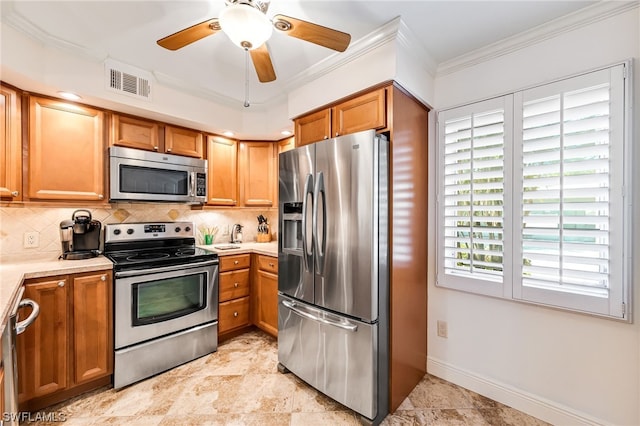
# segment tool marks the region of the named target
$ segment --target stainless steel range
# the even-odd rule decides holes
[[[194,224],[190,222],[155,222],[148,223],[106,224],[104,253],[114,263],[115,279],[115,348],[114,387],[117,389],[217,350],[218,302],[218,255],[195,246]]]

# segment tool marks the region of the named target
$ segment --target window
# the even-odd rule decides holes
[[[498,98],[439,112],[438,117],[438,285],[471,292],[565,308],[618,318],[627,318],[625,309],[628,297],[628,237],[630,233],[630,182],[629,175],[630,145],[625,130],[626,99],[625,64],[616,66],[547,84]]]

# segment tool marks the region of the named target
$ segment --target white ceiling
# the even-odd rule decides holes
[[[107,1],[95,0],[73,1],[12,1],[0,0],[2,22],[28,34],[47,44],[62,46],[102,60],[109,58],[176,80],[237,103],[241,107],[244,97],[245,53],[231,42],[223,32],[210,36],[176,51],[170,51],[157,46],[156,40],[189,26],[217,16],[225,5],[223,0],[197,1]],[[426,52],[437,65],[490,44],[530,29],[593,4],[598,1],[559,0],[463,1],[416,0],[412,1],[355,0],[272,0],[267,15],[284,14],[350,33],[353,44],[399,16],[423,45],[419,47]],[[313,65],[340,53],[275,32],[268,43],[277,77],[274,83],[258,83],[254,70],[250,67],[250,96],[253,105],[268,104],[293,89],[289,83]]]

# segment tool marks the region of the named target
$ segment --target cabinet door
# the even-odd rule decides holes
[[[257,270],[257,282],[255,287],[257,292],[257,300],[256,325],[266,332],[277,337],[278,327],[278,275],[262,270]]]
[[[275,167],[274,142],[240,142],[240,149],[239,173],[241,206],[254,207],[269,207],[274,206],[274,196],[276,189],[276,176]]]
[[[237,141],[217,136],[208,136],[207,156],[208,166],[208,197],[207,204],[212,205],[233,206],[237,205],[238,196],[237,173],[237,155],[238,145]]]
[[[295,140],[296,146],[302,146],[325,139],[331,138],[331,109],[325,109],[299,118],[295,120]]]
[[[29,189],[28,196],[33,199],[78,200],[104,200],[104,175],[103,168],[105,148],[104,150],[103,112],[95,109],[51,99],[31,97],[29,112]]]
[[[112,276],[110,270],[86,275],[73,275],[73,345],[74,385],[111,374],[113,370],[112,311]]]
[[[0,86],[0,110],[2,114],[0,120],[0,197],[15,200],[21,200],[22,180],[21,132],[21,121],[20,100],[16,91],[4,86]]]
[[[67,378],[68,355],[70,348],[68,337],[68,324],[69,316],[67,300],[69,283],[68,275],[35,280],[30,280],[25,283],[25,290],[24,297],[34,300],[40,307],[39,316],[23,334],[18,335],[17,342],[19,385],[19,403],[32,398],[47,395],[68,387]],[[24,319],[29,312],[21,312],[20,318]]]
[[[386,127],[386,104],[385,87],[362,95],[339,104],[334,107],[332,131],[333,129],[333,137],[370,129],[380,129]]]
[[[111,124],[111,140],[109,144],[151,151],[160,151],[159,140],[159,127],[157,123],[116,114],[113,114]]]
[[[204,145],[202,133],[192,130],[169,126],[165,126],[165,152],[173,154],[193,157],[198,158],[203,158],[203,145]]]
[[[278,154],[284,152],[291,150],[295,148],[295,137],[291,136],[291,137],[281,140],[278,143]]]

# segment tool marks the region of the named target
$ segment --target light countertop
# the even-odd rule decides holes
[[[4,319],[9,311],[11,302],[14,298],[17,291],[25,279],[36,278],[66,274],[70,274],[113,269],[113,265],[104,255],[89,259],[75,260],[59,260],[56,258],[40,258],[36,257],[31,259],[0,264],[0,306],[1,312],[0,319]]]
[[[59,260],[55,258],[45,258],[34,256],[33,258],[0,263],[0,321],[0,333],[3,328],[4,321],[10,308],[11,303],[20,287],[26,279],[68,274],[72,274],[112,269],[113,265],[105,256],[99,256],[91,259],[73,260]],[[199,247],[216,252],[220,256],[250,253],[254,253],[272,256],[277,256],[278,252],[277,241],[265,243],[250,242],[237,244],[223,243],[218,243],[211,245],[197,245]],[[229,246],[231,245],[239,247],[228,250],[216,250],[216,246]]]
[[[254,242],[238,243],[215,243],[211,245],[198,245],[198,247],[215,252],[220,256],[250,253],[254,253],[278,257],[278,245],[276,240],[271,242],[263,243]],[[224,247],[227,246],[234,246],[239,247],[232,249],[216,249],[216,247]]]

